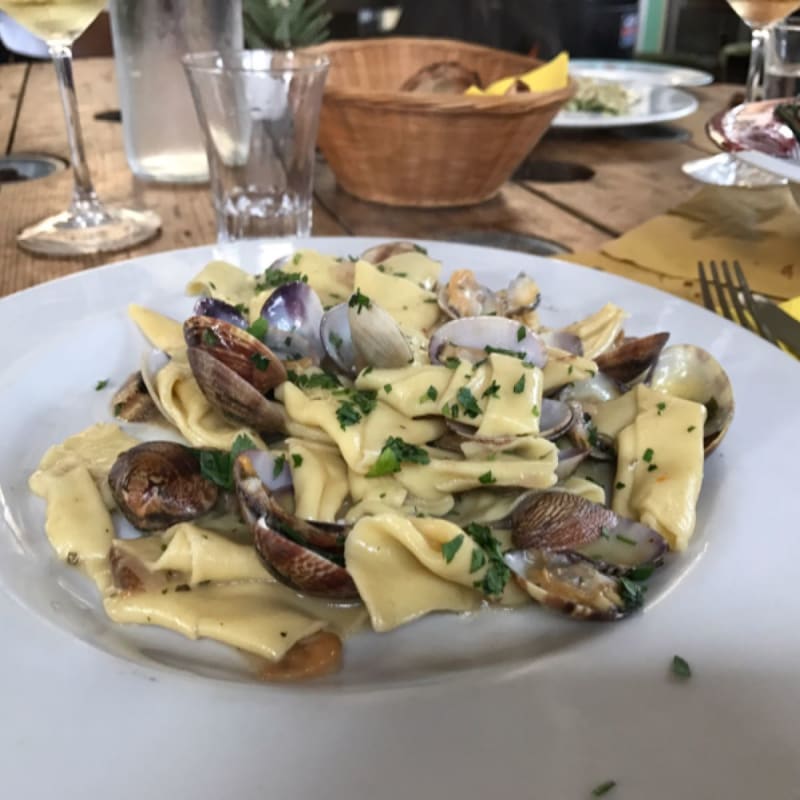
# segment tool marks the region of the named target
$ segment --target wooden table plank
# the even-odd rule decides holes
[[[28,68],[27,64],[14,64],[3,67],[0,73],[0,151],[3,155],[8,152],[10,137],[16,118],[16,114],[20,96],[23,88]]]
[[[4,215],[0,220],[0,295],[5,294],[89,267],[171,249],[212,243],[217,239],[209,186],[145,183],[134,178],[125,160],[121,124],[94,119],[96,113],[118,108],[113,62],[108,59],[80,59],[75,64],[75,77],[87,154],[96,189],[102,200],[156,210],[162,218],[162,232],[156,240],[128,251],[70,259],[43,258],[26,254],[15,246],[14,236],[19,229],[48,215],[62,210],[68,205],[72,186],[72,170],[65,170],[40,180],[7,185],[3,190]],[[68,145],[54,71],[49,62],[32,66],[20,111],[13,152],[43,151],[67,159]],[[321,235],[341,235],[345,230],[320,205],[314,205],[314,233]],[[0,74],[5,76],[5,68],[0,68]]]

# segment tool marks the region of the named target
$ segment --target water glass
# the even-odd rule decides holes
[[[183,59],[196,109],[205,138],[219,241],[231,241],[242,238],[308,236],[311,230],[313,174],[319,115],[328,66],[327,58],[298,52],[254,50],[235,53],[189,53]]]
[[[171,182],[202,182],[208,180],[208,167],[203,136],[197,121],[191,96],[181,61],[184,54],[193,51],[241,51],[243,39],[241,0],[112,0],[110,6],[117,78],[120,98],[126,155],[132,172],[140,179]]]
[[[795,98],[800,92],[800,19],[795,18],[773,27],[769,32],[766,46],[765,61],[764,99],[787,98]]]

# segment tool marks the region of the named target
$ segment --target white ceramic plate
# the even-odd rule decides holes
[[[289,249],[289,244],[245,243],[221,253],[211,248],[166,253],[72,276],[0,301],[0,491],[0,627],[4,642],[0,666],[3,724],[0,728],[0,796],[11,798],[153,800],[285,797],[334,800],[432,798],[589,798],[595,785],[615,779],[614,800],[797,798],[800,783],[798,591],[800,547],[796,521],[799,365],[774,347],[698,307],[629,281],[573,265],[516,253],[433,242],[425,246],[450,269],[473,265],[482,281],[498,286],[520,270],[532,272],[544,289],[543,319],[556,324],[579,317],[610,299],[631,311],[630,333],[671,330],[674,342],[692,342],[711,350],[728,369],[738,398],[737,418],[723,445],[708,462],[696,536],[687,553],[670,561],[651,588],[645,612],[617,624],[576,623],[533,608],[521,612],[432,617],[391,635],[362,635],[348,642],[343,673],[323,683],[292,688],[254,684],[238,660],[207,643],[188,642],[171,633],[115,626],[105,620],[92,587],[53,558],[42,530],[43,508],[26,490],[26,478],[47,446],[107,415],[108,392],[94,392],[97,379],[123,380],[143,349],[124,309],[133,300],[179,316],[191,310],[182,286],[213,254],[228,257],[256,272]],[[317,239],[311,246],[341,255],[360,252],[375,240]],[[668,673],[674,653],[690,661],[692,680],[679,684]]]
[[[714,79],[711,73],[695,69],[674,65],[632,60],[574,59],[570,61],[570,73],[574,76],[587,77],[603,80],[636,82],[652,86],[695,87],[709,85]]]
[[[694,96],[683,90],[667,86],[649,86],[626,80],[617,81],[635,93],[635,98],[627,114],[614,115],[580,111],[562,111],[557,114],[552,124],[553,128],[576,128],[587,129],[624,127],[657,123],[679,119],[694,113],[698,107],[698,101]]]

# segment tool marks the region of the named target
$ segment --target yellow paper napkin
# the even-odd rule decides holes
[[[466,90],[466,95],[484,95],[501,96],[507,94],[510,88],[519,80],[526,84],[530,92],[541,92],[552,91],[565,88],[569,81],[569,57],[566,52],[562,52],[550,61],[522,75],[507,77],[494,82],[484,89],[473,86]]]

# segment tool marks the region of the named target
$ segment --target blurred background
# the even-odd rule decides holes
[[[525,53],[534,53],[546,59],[565,47],[573,57],[642,58],[696,67],[712,72],[719,81],[742,82],[746,73],[750,37],[747,29],[725,0],[326,0],[332,16],[331,36],[338,39],[392,35],[446,36]],[[75,56],[111,55],[112,49],[108,14],[102,14],[76,43]],[[0,63],[46,55],[36,51],[35,42],[19,42],[4,20],[0,25]]]

